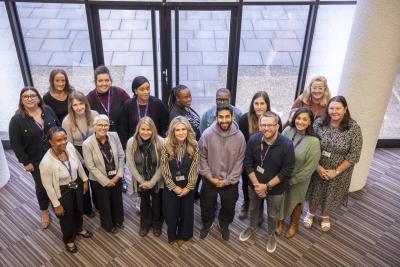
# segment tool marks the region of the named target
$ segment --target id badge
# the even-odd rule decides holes
[[[264,174],[264,168],[260,167],[262,166],[257,166],[256,170],[260,173],[263,174]]]
[[[176,181],[184,181],[185,180],[185,176],[183,175],[179,175],[181,176],[176,176]]]
[[[332,157],[331,156],[331,153],[327,151],[322,151],[322,155],[328,158]]]
[[[108,171],[108,176],[116,175],[117,171],[115,170],[110,170],[112,171]]]

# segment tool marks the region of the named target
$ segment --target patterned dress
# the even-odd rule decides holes
[[[331,180],[323,180],[316,171],[311,179],[307,194],[306,199],[310,204],[315,204],[322,207],[322,211],[332,211],[343,205],[347,205],[348,195],[354,165],[359,161],[362,147],[362,136],[361,129],[357,123],[352,118],[349,123],[351,127],[345,131],[340,131],[340,130],[330,126],[323,126],[321,117],[315,121],[313,126],[315,132],[321,141],[321,152],[326,151],[330,153],[330,157],[328,157],[322,153],[319,163],[324,169],[336,169],[342,162],[346,160],[352,163],[353,166],[344,171]]]

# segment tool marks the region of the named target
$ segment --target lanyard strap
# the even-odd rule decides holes
[[[137,110],[139,121],[142,117],[140,111],[139,103],[138,100],[138,96],[136,100],[137,108]],[[149,102],[147,102],[144,115],[143,117],[146,117],[148,113],[149,107]]]
[[[35,123],[42,132],[44,129],[44,122],[43,125],[38,122],[37,121],[33,119]]]
[[[108,158],[108,157],[104,151],[103,152],[103,147],[99,140],[96,141],[98,141],[98,145],[101,152],[104,157],[111,168],[111,164],[113,163],[114,159],[112,148],[110,144],[108,143],[109,144],[110,154],[110,158]]]
[[[305,134],[301,136],[301,138],[296,142],[298,143],[294,143],[295,138],[297,134],[297,129],[295,129],[295,132],[292,138],[293,139],[291,139],[294,144],[294,149],[296,149],[301,143],[305,137],[306,136]]]
[[[260,165],[263,165],[265,159],[268,153],[271,146],[269,144],[268,146],[265,153],[264,154],[263,156],[263,152],[264,149],[263,144],[263,137],[261,137],[261,145],[260,160],[261,161]]]
[[[73,177],[72,176],[72,170],[71,165],[67,152],[65,152],[68,158],[68,165],[57,156],[56,156],[58,161],[66,168],[72,181]],[[54,151],[52,152],[56,155]]]
[[[89,135],[89,126],[87,129],[86,134],[83,133],[78,126],[78,125],[75,124],[76,128],[79,132],[83,140],[85,141],[86,139]]]
[[[104,106],[99,96],[97,90],[96,93],[97,97],[102,107],[109,117],[110,115],[111,99],[111,86],[108,91],[108,97],[107,104],[107,108]]]

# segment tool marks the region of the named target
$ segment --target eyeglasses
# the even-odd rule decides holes
[[[109,124],[97,124],[96,126],[99,128],[109,128]]]
[[[36,99],[37,97],[37,95],[23,95],[22,98],[23,100]]]
[[[260,124],[260,128],[272,128],[276,126],[277,124],[278,123],[274,124]]]

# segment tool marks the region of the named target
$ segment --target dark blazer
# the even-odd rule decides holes
[[[137,109],[137,98],[136,96],[131,99],[126,100],[122,108],[119,125],[120,127],[120,133],[121,143],[125,149],[128,139],[135,133],[137,124],[139,120]],[[155,97],[150,96],[149,101],[148,115],[154,122],[157,129],[158,134],[164,137],[168,129],[169,123],[169,113],[162,101]]]
[[[31,163],[39,163],[49,147],[47,136],[47,133],[50,128],[54,126],[60,126],[60,123],[54,111],[48,106],[44,105],[42,116],[44,123],[44,130],[42,131],[36,124],[33,118],[28,115],[15,114],[10,120],[9,129],[10,144],[16,155],[20,163],[21,163],[25,166]]]

